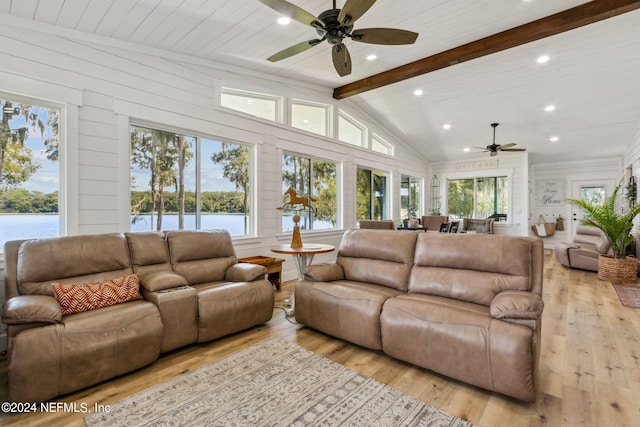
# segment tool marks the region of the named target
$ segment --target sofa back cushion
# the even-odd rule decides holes
[[[158,272],[159,271],[171,271],[171,267],[169,255],[168,245],[165,238],[165,234],[161,232],[130,232],[125,233],[129,248],[134,271],[141,274]]]
[[[337,257],[336,263],[342,266],[346,280],[357,281],[381,285],[400,290],[407,291],[408,281],[413,261],[413,254],[418,233],[406,231],[376,230],[361,229],[359,230],[348,230],[343,236]]]
[[[184,277],[190,285],[224,280],[226,271],[228,267],[237,263],[237,259],[230,235],[227,230],[201,230],[195,231],[182,230],[166,232],[171,263],[174,272]]]
[[[419,235],[416,245],[414,264],[409,285],[409,291],[452,298],[489,306],[495,295],[505,290],[514,290],[529,291],[532,287],[532,244],[537,239],[511,236],[424,233]]]
[[[124,235],[120,233],[110,234],[71,236],[30,240],[23,242],[18,250],[17,269],[16,273],[18,289],[21,294],[29,294],[54,295],[51,285],[52,280],[63,283],[89,283],[118,278],[133,272],[130,262],[128,246]]]

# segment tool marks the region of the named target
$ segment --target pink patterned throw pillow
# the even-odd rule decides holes
[[[55,297],[62,307],[62,314],[65,315],[86,311],[143,298],[139,291],[139,284],[138,273],[131,275],[127,275],[119,278],[96,283],[80,284],[66,284],[55,282],[51,283],[53,288]]]

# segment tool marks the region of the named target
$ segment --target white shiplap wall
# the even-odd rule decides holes
[[[269,247],[287,242],[291,236],[281,233],[279,212],[274,208],[281,203],[281,157],[283,150],[320,156],[342,163],[343,199],[342,228],[355,226],[355,169],[359,164],[390,173],[393,192],[390,206],[394,221],[399,221],[399,180],[401,171],[426,180],[429,170],[427,161],[417,153],[405,147],[399,139],[382,129],[369,117],[348,101],[337,102],[331,98],[331,89],[287,81],[280,81],[218,64],[157,51],[145,52],[135,45],[128,50],[105,39],[103,44],[74,38],[73,34],[47,33],[5,25],[0,28],[0,92],[44,100],[65,107],[66,149],[61,163],[64,171],[63,195],[67,221],[64,226],[68,234],[78,234],[127,231],[129,215],[129,122],[137,121],[233,140],[255,143],[257,147],[257,237],[235,240],[238,256],[270,254]],[[396,146],[396,157],[384,156],[273,123],[237,114],[216,106],[219,90],[222,85],[336,104],[348,111]],[[339,243],[342,231],[306,233],[302,238],[307,242]],[[286,262],[285,280],[295,278],[293,262]],[[334,259],[335,253],[318,257],[318,261]]]

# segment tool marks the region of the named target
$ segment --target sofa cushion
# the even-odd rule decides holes
[[[20,294],[41,294],[53,296],[51,281],[80,283],[95,282],[116,278],[133,273],[129,256],[129,251],[126,240],[123,234],[108,234],[72,236],[29,240],[22,243],[19,249],[17,264],[17,283]]]
[[[506,290],[517,290],[526,291],[531,290],[531,239],[477,234],[473,235],[461,234],[422,233],[418,235],[413,268],[409,285],[409,291],[457,299],[489,306],[496,294]]]
[[[411,233],[404,231],[380,230],[348,230],[343,236],[337,257],[336,263],[342,267],[345,280],[356,281],[385,286],[396,289],[406,291],[410,272],[413,262],[413,255],[417,233]]]
[[[141,274],[162,271],[171,271],[168,245],[163,232],[130,232],[125,234],[131,255],[132,264],[134,271]]]
[[[171,262],[174,271],[187,279],[190,285],[224,280],[227,268],[237,263],[237,259],[230,235],[227,230],[200,230],[196,231],[186,230],[166,232]]]
[[[139,283],[137,273],[119,278],[102,282],[82,284],[66,284],[55,282],[52,283],[55,297],[61,305],[63,315],[67,315],[109,306],[143,298],[139,291]]]

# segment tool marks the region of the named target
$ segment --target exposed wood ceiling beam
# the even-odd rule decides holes
[[[333,98],[342,99],[454,65],[528,43],[635,10],[640,8],[640,0],[594,0],[576,7],[549,16],[436,54],[419,60],[348,84],[334,89]]]

